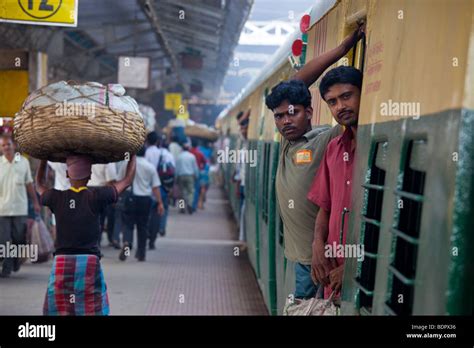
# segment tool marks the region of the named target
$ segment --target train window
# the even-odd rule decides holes
[[[270,160],[271,160],[270,156],[271,144],[269,143],[263,143],[263,156],[264,162],[263,162],[262,185],[262,205],[261,209],[263,221],[268,224],[268,206],[269,188],[270,166]]]
[[[369,159],[369,164],[366,177],[366,183],[362,185],[365,191],[364,197],[363,210],[361,217],[362,221],[360,237],[360,243],[364,245],[364,260],[359,263],[355,283],[358,290],[358,304],[361,314],[368,314],[372,312],[373,295],[375,280],[377,256],[382,210],[383,197],[385,188],[386,162],[388,147],[388,141],[383,141],[372,144]]]
[[[246,164],[245,173],[246,173],[245,178],[245,197],[247,198],[251,197],[249,196],[251,185],[251,175],[250,170],[251,168],[247,165]],[[248,144],[249,152],[251,149],[251,139],[250,141],[249,139]]]
[[[256,201],[257,191],[255,190],[256,184],[255,182],[256,178],[256,172],[258,167],[256,166],[254,167],[248,166],[248,170],[249,176],[248,174],[249,185],[247,189],[247,194],[248,194],[250,198],[250,202],[251,202],[255,205]],[[256,145],[256,141],[250,139],[249,144],[249,148],[252,152],[256,151],[257,147]]]
[[[346,56],[347,60],[346,59],[347,64],[356,68],[363,72],[364,70],[365,59],[366,47],[366,40],[365,35],[362,40],[358,41],[358,43],[348,52]],[[357,28],[357,24],[355,23],[346,27],[346,36],[353,32]]]
[[[253,189],[253,172],[252,167],[247,167],[246,177],[247,183],[246,182],[245,192],[246,196],[250,202],[253,202],[253,196],[252,192],[254,192]],[[253,141],[251,140],[249,140],[249,144],[248,144],[250,152],[251,150],[252,152],[253,145]]]
[[[392,262],[389,267],[389,291],[385,305],[385,309],[388,314],[401,315],[411,315],[413,309],[414,287],[416,274],[417,256],[421,223],[424,187],[426,172],[426,160],[427,142],[423,139],[410,141],[405,145],[402,155],[402,181],[398,189],[394,192],[397,197],[396,211],[394,224],[389,231],[393,234],[392,245]]]
[[[283,222],[280,217],[279,221],[278,238],[279,245],[283,246],[284,242],[284,234],[283,229],[284,227]]]

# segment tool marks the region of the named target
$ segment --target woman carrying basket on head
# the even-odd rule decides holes
[[[106,205],[115,203],[118,197],[132,182],[135,174],[136,164],[136,157],[132,156],[127,166],[125,177],[112,185],[91,189],[86,187],[91,175],[92,158],[84,155],[77,155],[66,158],[67,174],[72,187],[68,190],[62,191],[46,188],[45,179],[47,162],[42,159],[36,177],[36,188],[40,196],[40,203],[50,208],[56,217],[57,234],[55,256],[46,294],[43,311],[44,315],[109,315],[109,305],[106,286],[100,264],[100,253],[99,244],[100,228],[99,213]]]

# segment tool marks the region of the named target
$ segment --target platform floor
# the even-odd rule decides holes
[[[147,262],[138,262],[131,256],[124,262],[118,261],[118,251],[108,246],[103,247],[104,256],[102,263],[107,284],[112,315],[268,315],[267,311],[254,274],[245,252],[235,255],[237,243],[237,229],[230,215],[230,208],[219,188],[210,188],[205,208],[192,215],[179,214],[177,208],[171,208],[166,236],[157,240],[156,250],[147,251]],[[6,279],[0,278],[0,315],[41,315],[45,290],[52,261],[41,264],[25,264],[19,272]]]

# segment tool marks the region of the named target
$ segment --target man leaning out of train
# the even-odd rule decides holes
[[[313,281],[311,276],[312,246],[315,220],[319,208],[306,199],[313,178],[321,162],[327,143],[342,132],[342,127],[338,126],[332,128],[328,125],[320,127],[312,127],[311,122],[313,111],[311,104],[311,96],[308,87],[319,78],[324,71],[347,53],[362,36],[362,31],[360,27],[345,39],[338,47],[323,54],[307,63],[291,80],[282,82],[275,86],[266,98],[266,106],[273,111],[275,123],[282,137],[280,156],[276,180],[276,192],[278,204],[284,228],[285,252],[286,258],[295,263],[295,286],[293,296],[298,299],[307,299],[315,296],[317,292],[317,286]]]
[[[349,248],[340,248],[345,244],[351,206],[352,177],[355,160],[356,139],[362,81],[362,72],[353,67],[341,66],[331,70],[322,78],[319,88],[321,96],[328,106],[335,120],[345,128],[344,133],[331,140],[327,146],[323,158],[308,194],[308,199],[320,207],[316,220],[314,233],[312,267],[312,275],[320,283],[324,285],[324,298],[328,298],[332,294],[338,299],[342,284],[345,257],[357,257],[353,255],[340,255],[339,250],[349,250]]]

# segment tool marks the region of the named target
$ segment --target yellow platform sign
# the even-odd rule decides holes
[[[182,104],[182,94],[178,93],[165,93],[165,109],[167,110],[178,111],[180,107]]]
[[[79,0],[0,0],[0,22],[8,22],[30,24],[37,25],[60,26],[77,27],[78,3]]]

